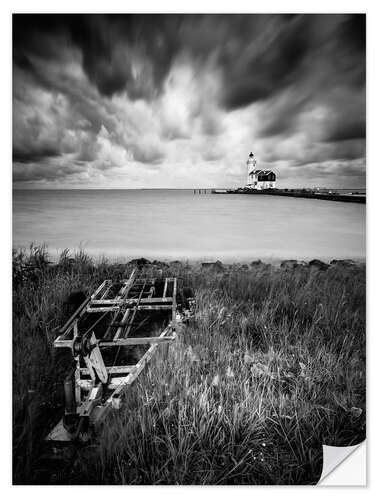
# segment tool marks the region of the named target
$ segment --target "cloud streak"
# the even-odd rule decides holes
[[[13,146],[14,184],[21,187],[182,187],[241,185],[244,181],[246,157],[250,149],[255,151],[260,165],[276,170],[280,185],[315,185],[318,181],[336,187],[364,186],[365,182],[365,150],[366,128],[365,103],[365,15],[339,15],[13,15]]]

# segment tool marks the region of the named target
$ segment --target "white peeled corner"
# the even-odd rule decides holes
[[[318,485],[323,486],[366,486],[366,440],[357,445],[345,447],[336,447],[323,445],[323,470]]]

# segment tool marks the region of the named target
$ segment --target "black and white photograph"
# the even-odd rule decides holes
[[[235,485],[323,485],[344,458],[366,444],[366,12],[322,13],[104,13],[100,13],[13,13],[11,50],[12,98],[12,257],[12,485]]]

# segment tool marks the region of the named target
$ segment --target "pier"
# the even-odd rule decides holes
[[[342,194],[334,191],[330,192],[321,192],[312,190],[296,189],[267,189],[259,190],[253,189],[240,188],[236,189],[212,189],[211,194],[233,194],[256,195],[284,196],[289,197],[302,198],[317,199],[331,201],[335,201],[357,203],[366,204],[366,195],[356,191],[346,194]]]

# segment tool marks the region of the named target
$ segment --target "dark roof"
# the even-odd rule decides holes
[[[249,173],[251,174],[257,174],[255,175],[262,174],[267,174],[274,173],[273,171],[269,170],[254,170]]]

